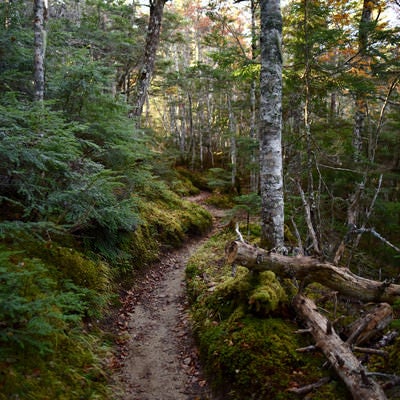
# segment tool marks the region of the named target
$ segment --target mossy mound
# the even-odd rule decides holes
[[[43,355],[38,353],[34,355],[26,353],[24,349],[15,350],[11,359],[0,358],[0,400],[19,399],[107,399],[112,398],[108,384],[109,379],[103,368],[100,359],[111,356],[110,349],[96,337],[86,333],[85,335],[71,332],[69,336],[64,335],[57,338],[57,347],[54,352]]]
[[[253,274],[243,267],[238,267],[234,277],[230,266],[225,264],[223,250],[225,244],[234,239],[234,233],[227,231],[211,238],[191,258],[186,269],[187,289],[191,305],[193,324],[205,370],[215,391],[226,399],[230,400],[255,399],[259,400],[282,399],[299,399],[288,389],[310,384],[329,374],[329,370],[321,368],[325,361],[321,353],[306,354],[300,353],[295,350],[312,344],[312,339],[306,335],[300,335],[293,333],[298,329],[290,305],[293,288],[290,282],[280,282],[272,272]],[[341,382],[333,381],[307,396],[311,399],[347,399],[347,393]]]
[[[261,319],[251,316],[227,320],[203,330],[199,334],[200,349],[208,374],[213,377],[213,385],[220,391],[227,392],[223,394],[231,399],[253,398],[258,399],[282,399],[291,398],[286,391],[292,378],[292,372],[304,366],[299,355],[296,351],[296,343],[289,332],[295,328],[290,324],[278,319]]]
[[[211,215],[203,208],[197,205],[181,199],[177,195],[170,194],[169,198],[164,198],[142,202],[140,206],[140,211],[141,217],[154,240],[164,246],[179,247],[189,235],[205,233],[210,227],[212,223]]]
[[[0,399],[60,399],[83,398],[105,398],[108,391],[106,374],[100,363],[100,358],[104,358],[108,348],[100,334],[92,335],[88,333],[83,320],[87,315],[97,315],[105,301],[104,293],[79,285],[71,280],[72,274],[67,280],[55,267],[55,262],[46,264],[45,259],[29,258],[24,252],[0,249],[0,319],[1,323],[0,336]],[[85,270],[87,266],[94,269],[94,264],[77,253],[67,251],[68,257],[64,258],[61,254],[66,250],[62,249],[57,256],[60,263]],[[82,277],[83,281],[90,275],[86,274]]]

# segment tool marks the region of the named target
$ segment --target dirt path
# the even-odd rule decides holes
[[[120,313],[118,322],[121,339],[119,353],[119,366],[116,378],[116,384],[122,392],[116,397],[122,400],[211,400],[212,396],[206,381],[202,375],[197,350],[193,341],[188,315],[188,304],[185,296],[184,277],[184,271],[188,260],[193,253],[207,238],[189,240],[183,248],[163,257],[160,263],[154,266],[127,295],[124,301],[124,306]],[[199,202],[204,198],[199,196],[191,200]]]

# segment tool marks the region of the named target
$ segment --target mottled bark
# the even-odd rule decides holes
[[[281,138],[282,122],[282,57],[281,50],[282,28],[282,18],[279,0],[260,0],[261,12],[261,66],[260,89],[260,184],[262,203],[261,226],[262,230],[261,243],[263,247],[269,248],[283,246],[284,238],[284,211]]]
[[[250,136],[252,140],[257,141],[256,113],[256,79],[257,78],[253,77],[251,82],[250,93],[250,107],[251,111],[250,118]],[[256,62],[258,46],[257,45],[256,18],[256,4],[255,0],[251,0],[251,54],[252,62]],[[253,192],[258,192],[259,174],[258,168],[256,168],[256,154],[255,150],[252,150],[251,157],[250,182],[250,190]]]
[[[45,22],[47,18],[47,0],[34,0],[34,99],[37,101],[43,101],[45,88],[45,67],[44,65],[45,61],[46,39]]]
[[[150,0],[150,13],[144,54],[142,63],[137,76],[135,92],[133,98],[133,107],[130,116],[139,119],[143,111],[143,107],[147,96],[154,70],[156,54],[159,43],[162,20],[163,16],[164,6],[167,0]]]

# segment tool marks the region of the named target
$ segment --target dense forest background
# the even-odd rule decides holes
[[[100,360],[106,360],[111,348],[97,321],[114,302],[120,285],[142,266],[155,260],[163,248],[180,245],[188,234],[206,232],[211,220],[207,212],[181,199],[200,190],[213,190],[213,201],[232,210],[231,218],[248,227],[249,218],[259,217],[258,113],[259,107],[259,9],[257,1],[166,1],[154,73],[140,120],[131,117],[145,48],[149,6],[123,1],[49,1],[40,35],[45,45],[44,94],[38,99],[34,60],[34,9],[31,1],[11,0],[0,3],[0,393],[0,398],[63,398],[106,398],[108,381]],[[283,5],[283,140],[286,244],[352,268],[357,274],[375,279],[398,279],[400,224],[399,2],[292,0]]]

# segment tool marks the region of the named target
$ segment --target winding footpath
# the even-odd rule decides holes
[[[160,262],[152,267],[142,279],[128,292],[118,318],[119,352],[114,386],[119,390],[115,397],[122,400],[215,400],[201,371],[198,352],[193,339],[188,312],[188,305],[185,293],[185,268],[190,257],[197,248],[208,239],[208,236],[190,240],[181,248],[164,256]],[[192,201],[200,202],[205,198],[203,194],[190,199]],[[214,217],[214,229],[217,225],[215,221],[220,215],[211,209]]]

